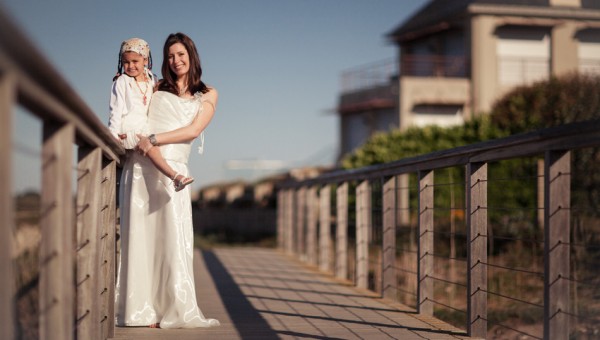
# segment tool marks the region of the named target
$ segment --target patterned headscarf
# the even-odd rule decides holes
[[[132,38],[122,42],[119,53],[118,62],[117,73],[113,80],[113,81],[117,79],[122,73],[122,54],[126,52],[135,52],[139,54],[148,59],[148,66],[146,70],[147,75],[153,80],[153,76],[151,72],[152,68],[152,58],[150,50],[149,45],[145,40],[138,38]]]
[[[120,50],[120,54],[127,52],[135,52],[141,55],[145,58],[149,58],[150,54],[150,49],[148,43],[142,39],[138,38],[132,38],[122,42]]]

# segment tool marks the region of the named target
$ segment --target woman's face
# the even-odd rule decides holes
[[[168,56],[169,66],[172,72],[176,74],[178,79],[187,74],[189,70],[189,55],[184,45],[180,43],[175,43],[169,47],[169,52]]]

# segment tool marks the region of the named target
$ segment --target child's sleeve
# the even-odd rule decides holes
[[[125,93],[126,84],[123,75],[114,81],[112,85],[109,106],[109,118],[108,127],[112,134],[119,140],[119,133],[121,133],[121,122],[124,112],[126,112]]]

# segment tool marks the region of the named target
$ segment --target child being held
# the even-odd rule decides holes
[[[142,134],[146,124],[149,104],[156,84],[156,77],[151,73],[152,61],[149,45],[146,41],[138,38],[133,38],[122,42],[119,54],[118,72],[113,81],[110,99],[109,129],[128,151],[134,149],[138,142],[137,134]],[[161,155],[159,148],[152,147],[147,155],[159,171],[173,180],[176,192],[183,189],[194,181],[193,177],[187,177],[174,171]]]

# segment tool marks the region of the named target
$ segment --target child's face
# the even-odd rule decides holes
[[[147,59],[141,55],[135,52],[130,51],[122,53],[122,62],[125,74],[131,77],[136,78],[136,80],[143,80],[144,76],[143,69],[144,71],[144,65],[147,65]]]

